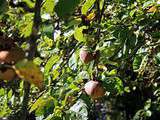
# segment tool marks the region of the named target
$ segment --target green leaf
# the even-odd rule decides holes
[[[59,75],[60,74],[57,69],[54,69],[52,73],[53,75],[52,80],[55,80]]]
[[[42,112],[45,108],[45,107],[49,105],[50,106],[54,106],[52,105],[57,104],[57,100],[56,100],[52,97],[51,96],[47,97],[42,96],[42,97],[39,98],[31,107],[30,112],[29,110],[30,113],[36,110],[36,112],[41,113],[41,110]]]
[[[113,61],[107,60],[103,63],[111,65],[118,67],[120,65],[118,63]]]
[[[32,31],[33,21],[32,22],[33,18],[33,14],[27,13],[29,14],[25,14],[22,19],[19,23],[19,28],[21,36],[28,37],[29,37]]]
[[[86,37],[83,33],[83,30],[86,29],[86,26],[81,26],[83,27],[76,28],[74,35],[74,38],[79,41],[81,42],[85,42],[86,41]]]
[[[57,55],[52,55],[48,61],[47,62],[44,69],[44,73],[47,74],[49,73],[53,66],[58,60],[59,62],[59,56]]]
[[[151,32],[152,37],[156,39],[159,39],[160,37],[160,32],[158,30],[156,33],[156,31],[152,33]]]
[[[141,55],[142,56],[138,55],[136,56],[135,57],[133,63],[133,69],[135,70],[139,69],[143,56]]]
[[[109,76],[113,76],[117,74],[117,70],[115,69],[111,70],[108,74]]]
[[[8,4],[6,0],[0,0],[0,15],[6,12],[8,8]]]
[[[43,61],[41,58],[38,57],[33,60],[33,61],[36,65],[40,66]]]
[[[79,89],[79,87],[78,87],[74,84],[73,83],[69,85],[69,88],[73,91],[78,91]]]
[[[115,77],[115,81],[116,83],[115,87],[120,95],[121,94],[123,93],[123,85],[122,81],[119,77]]]
[[[54,10],[54,0],[46,0],[42,8],[43,9],[44,9],[46,13],[48,13],[52,14]]]
[[[77,6],[80,2],[80,0],[59,0],[56,6],[55,7],[55,11],[60,18],[65,19],[63,18],[68,18],[69,17],[72,12],[73,14],[73,12]]]
[[[100,6],[99,4],[100,10],[102,10],[104,3],[105,5],[105,0],[100,0]]]
[[[29,22],[26,27],[23,28],[21,34],[25,36],[23,37],[27,37],[30,36],[30,35],[32,31],[33,22]]]
[[[130,93],[130,88],[129,87],[125,87],[124,90],[125,92]]]
[[[136,41],[136,35],[130,32],[126,32],[128,36],[126,40],[126,44],[128,49],[131,49],[135,47]]]
[[[116,53],[118,53],[119,50],[121,46],[118,44],[114,44],[110,46],[104,46],[100,48],[99,49],[102,55],[105,56],[104,61],[106,58],[107,57],[108,58],[112,56]]]
[[[144,113],[144,111],[145,110],[141,109],[137,111],[133,118],[133,120],[139,120],[143,119]]]
[[[49,117],[48,115],[46,119],[43,120],[53,120],[54,114],[50,114]]]
[[[82,7],[81,12],[82,14],[86,14],[89,9],[94,3],[96,0],[86,0],[86,1]]]
[[[154,3],[154,0],[149,0],[143,4],[143,8],[146,8]]]
[[[136,10],[137,9],[132,9],[134,10],[130,10],[132,11],[129,13],[132,18],[134,14],[135,14]]]
[[[33,2],[30,0],[21,0],[24,2],[31,8],[33,8],[35,6],[35,2]]]
[[[157,64],[160,64],[160,53],[157,53],[156,57],[155,55],[155,60]]]
[[[13,92],[11,89],[8,93],[8,98],[11,99]]]
[[[74,19],[70,21],[69,22],[67,25],[68,28],[74,26],[78,26],[81,22],[82,21],[81,18],[76,18],[78,19]]]
[[[81,99],[80,99],[70,108],[71,109],[67,112],[70,113],[69,118],[81,120],[88,120],[88,109],[87,111],[88,108],[85,102]]]
[[[146,109],[146,111],[150,108],[152,103],[151,99],[149,99],[145,102],[144,109],[145,111]]]
[[[0,91],[0,96],[6,95],[5,94],[5,89],[1,88]]]
[[[46,35],[46,37],[52,38],[53,32],[52,34],[53,28],[54,27],[50,24],[51,25],[43,25],[42,28],[42,35]]]
[[[148,110],[145,112],[145,116],[150,117],[151,117],[152,113],[150,110]]]
[[[118,77],[108,77],[108,78],[104,75],[102,79],[103,80],[103,84],[107,91],[112,93],[113,94],[117,93],[118,94],[122,94],[124,90],[122,80]]]
[[[81,71],[77,76],[78,79],[89,79],[90,77],[89,78],[89,73],[86,71]]]

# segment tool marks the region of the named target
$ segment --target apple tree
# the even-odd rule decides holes
[[[0,0],[0,105],[0,119],[17,120],[157,120],[160,115],[160,83],[159,85],[160,76],[160,0]]]

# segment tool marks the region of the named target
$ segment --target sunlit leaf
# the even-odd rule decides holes
[[[21,36],[27,37],[30,36],[30,35],[32,31],[33,21],[32,22],[33,18],[33,14],[26,14],[22,17],[24,18],[19,22],[19,28]]]
[[[5,90],[6,89],[2,88],[0,90],[0,96],[3,96],[5,94]]]
[[[92,12],[87,16],[87,20],[91,20],[90,21],[94,19],[96,15],[94,14],[96,13]]]
[[[109,57],[113,56],[116,52],[118,50],[119,50],[120,45],[114,45],[114,44],[111,46],[106,46],[99,48],[100,51],[102,55],[106,56],[104,57]]]
[[[96,0],[86,0],[86,1],[83,6],[82,5],[81,12],[82,14],[86,14],[87,12],[92,6]]]
[[[50,73],[49,72],[52,68],[54,64],[58,61],[59,61],[59,56],[57,55],[52,55],[48,60],[45,66],[44,74],[45,73],[46,74]]]
[[[86,41],[86,37],[84,33],[83,35],[83,30],[86,29],[86,26],[83,26],[75,29],[74,38],[79,41],[81,42],[85,42]]]
[[[43,76],[42,72],[41,72],[39,67],[32,62],[32,61],[23,60],[19,62],[15,65],[15,70],[18,76],[23,79],[29,82],[30,83],[34,84],[36,86],[40,89],[42,89],[44,87],[43,80]]]
[[[117,74],[117,70],[115,69],[111,70],[108,74],[109,76],[113,76]]]
[[[79,18],[75,19],[74,19],[70,21],[69,22],[67,27],[77,26],[81,23],[81,19]]]
[[[54,69],[52,72],[53,75],[52,80],[55,80],[59,75],[60,74],[57,69]]]
[[[30,0],[21,0],[24,2],[31,8],[33,8],[35,4],[36,3]]]
[[[155,13],[157,11],[157,7],[155,6],[153,6],[146,11],[148,12]]]
[[[55,102],[57,102],[54,98],[50,96],[49,97],[45,97],[43,96],[39,98],[31,107],[30,111],[29,112],[37,111],[35,112],[39,113],[41,113],[39,112],[46,110],[50,110],[45,108],[50,108],[46,106],[48,106],[53,107],[55,103],[56,105],[57,103]],[[53,112],[53,109],[52,110]]]
[[[48,13],[52,14],[54,10],[54,0],[45,0],[45,2],[42,8],[42,10],[43,8],[45,12]]]
[[[129,14],[130,14],[131,17],[133,17],[134,13],[135,15],[136,9],[132,9],[134,10],[131,10]]]
[[[99,4],[101,11],[103,7],[103,6],[105,3],[104,4],[105,0],[100,0],[100,6]]]
[[[79,120],[88,120],[88,109],[87,111],[88,108],[84,101],[80,99],[81,100],[79,100],[72,106],[68,112],[70,112],[70,118],[75,119],[79,118],[77,119]]]
[[[101,69],[105,71],[107,70],[107,67],[105,65],[99,64],[98,67],[98,69]]]

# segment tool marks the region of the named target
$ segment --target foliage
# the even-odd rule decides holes
[[[38,7],[38,0],[0,0],[0,51],[7,50],[8,52],[10,48],[4,48],[4,39],[9,45],[11,38],[16,45],[24,50],[26,54],[25,60],[10,64],[5,63],[0,61],[0,73],[8,68],[13,69],[16,73],[15,77],[12,81],[4,80],[0,80],[0,117],[6,117],[13,120],[19,120],[23,114],[23,110],[27,111],[27,114],[23,116],[27,119],[48,120],[101,120],[105,119],[110,120],[157,120],[160,114],[160,88],[159,81],[160,59],[160,0],[69,0],[42,0],[42,3]],[[105,96],[94,100],[84,92],[84,85],[90,80],[96,80],[101,83],[106,91]],[[79,55],[80,49],[84,46],[88,46],[92,54],[94,59],[90,62],[86,64],[81,61]],[[31,86],[25,86],[27,81]],[[38,18],[38,11],[40,14],[40,18]],[[36,8],[41,7],[40,11]],[[25,93],[28,89],[28,94]]]

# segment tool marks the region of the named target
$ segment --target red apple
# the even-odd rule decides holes
[[[81,48],[80,53],[80,58],[82,62],[86,64],[93,60],[93,57],[92,52],[89,51],[87,46],[85,46]]]
[[[14,47],[9,50],[4,50],[0,51],[0,63],[3,63],[12,64],[24,58],[25,56],[25,55],[24,51],[20,48],[16,46],[17,47]]]
[[[87,82],[84,87],[85,92],[90,96],[91,96],[92,99],[96,99],[101,97],[104,96],[105,92],[105,91],[101,84],[97,81],[90,80],[92,81]]]

